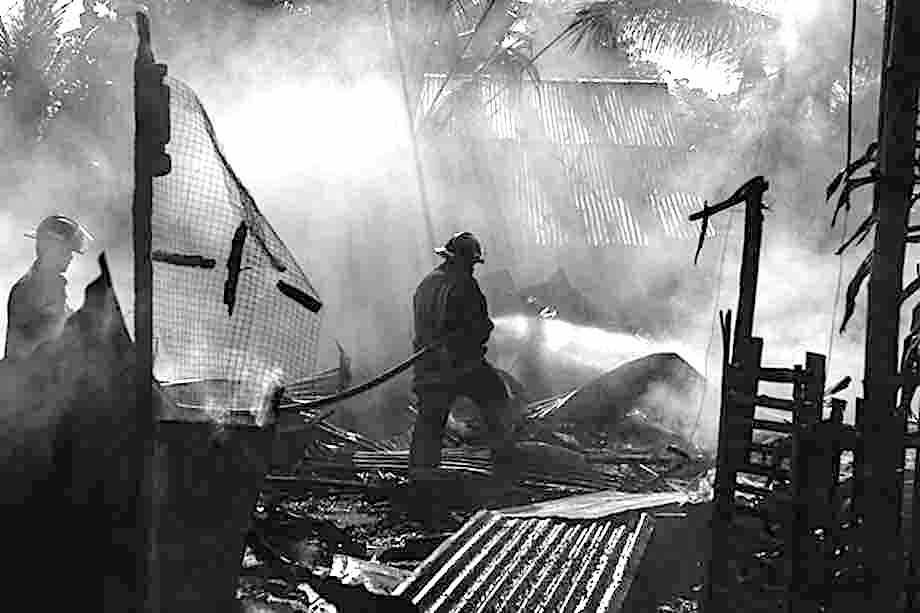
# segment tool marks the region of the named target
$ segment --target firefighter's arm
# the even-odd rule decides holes
[[[457,320],[457,327],[468,330],[466,337],[467,342],[471,341],[480,344],[485,344],[488,340],[494,327],[493,323],[489,317],[485,298],[475,280],[471,278],[468,282],[458,285],[456,299],[451,301],[455,309],[455,316]]]
[[[32,340],[40,338],[51,325],[68,314],[67,311],[66,300],[63,296],[63,287],[62,289],[62,301],[55,301],[43,304],[38,304],[28,296],[21,286],[17,286],[12,291],[9,300],[9,325],[18,329],[25,339]]]

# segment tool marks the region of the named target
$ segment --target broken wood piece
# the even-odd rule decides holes
[[[703,211],[699,211],[690,215],[688,220],[693,221],[716,214],[731,207],[746,201],[747,197],[759,191],[761,193],[767,189],[769,184],[762,176],[756,176],[744,184],[731,196],[726,200],[713,206],[705,207]]]
[[[708,206],[704,203],[703,209],[689,216],[689,221],[702,220],[700,236],[694,258],[694,264],[696,264],[703,245],[708,227],[708,221],[711,216],[738,204],[756,198],[760,203],[760,208],[765,208],[762,204],[762,195],[768,187],[768,182],[761,176],[756,176],[744,184],[730,197],[726,200],[713,206]]]
[[[362,585],[370,592],[381,594],[391,594],[396,587],[410,576],[410,572],[380,563],[341,554],[334,554],[330,576],[338,578],[344,584],[355,584]]]

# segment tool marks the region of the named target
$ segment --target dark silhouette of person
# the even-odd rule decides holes
[[[13,285],[8,300],[8,322],[5,346],[5,358],[12,361],[25,359],[40,345],[59,336],[71,311],[67,305],[65,273],[72,261],[73,253],[85,253],[92,236],[82,225],[67,217],[56,215],[41,220],[34,234],[25,235],[36,240],[36,259],[28,271]]]
[[[488,313],[487,302],[473,274],[475,265],[483,262],[481,244],[471,232],[462,232],[455,235],[441,248],[434,251],[445,260],[421,281],[413,295],[415,351],[446,337],[450,338],[441,348],[425,354],[414,366],[413,392],[417,402],[418,415],[413,433],[410,452],[410,473],[415,483],[424,480],[441,460],[442,437],[451,405],[461,395],[475,402],[481,413],[496,469],[503,472],[511,466],[513,448],[508,422],[509,396],[501,376],[485,358],[486,344],[494,327]]]

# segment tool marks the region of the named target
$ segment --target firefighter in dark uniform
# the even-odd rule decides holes
[[[36,240],[36,259],[26,274],[17,281],[9,294],[5,358],[11,361],[26,359],[41,343],[57,338],[71,312],[66,301],[66,280],[63,275],[70,265],[74,252],[84,254],[92,237],[86,229],[74,220],[57,215],[45,218],[38,226],[34,234],[25,235]]]
[[[475,264],[483,262],[481,244],[470,232],[463,232],[453,236],[443,247],[434,251],[445,260],[423,279],[415,291],[413,302],[414,311],[415,351],[447,336],[450,340],[439,349],[427,353],[415,364],[413,389],[417,402],[418,414],[412,437],[410,456],[410,471],[415,482],[422,480],[440,463],[442,436],[451,405],[459,395],[474,400],[480,410],[497,471],[506,475],[513,458],[513,443],[508,425],[509,396],[502,378],[485,359],[486,345],[494,326],[489,317],[486,300],[473,274]]]

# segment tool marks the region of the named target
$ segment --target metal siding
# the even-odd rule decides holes
[[[489,150],[495,149],[509,162],[497,180],[503,181],[525,239],[544,246],[561,246],[577,239],[597,248],[610,245],[648,246],[650,229],[642,228],[634,207],[652,207],[648,218],[658,221],[666,238],[688,240],[696,236],[696,229],[685,219],[699,200],[687,194],[667,193],[658,176],[682,161],[687,155],[674,156],[678,141],[672,98],[665,87],[654,83],[609,80],[547,81],[524,83],[518,108],[503,82],[483,79],[479,92],[488,113],[484,134],[474,136]],[[544,156],[537,156],[534,151],[547,145],[555,149],[569,187],[559,193],[550,193],[541,183],[539,165],[548,163]],[[582,227],[574,237],[570,220],[561,219],[552,202],[561,198],[569,200]],[[421,109],[427,109],[444,76],[428,75],[423,86]],[[513,151],[500,150],[510,143]]]
[[[637,519],[632,513],[629,517],[613,516],[598,520],[576,521],[553,518],[511,517],[500,512],[482,511],[469,520],[463,527],[440,546],[395,592],[411,600],[423,611],[429,613],[544,612],[617,611],[625,598],[652,529],[652,518],[643,512]]]
[[[679,142],[674,120],[673,100],[664,84],[608,80],[547,80],[536,83],[524,81],[520,103],[536,111],[548,140],[561,144],[596,144],[651,147],[675,147]],[[485,105],[491,130],[480,136],[485,139],[515,139],[518,134],[514,99],[503,81],[483,79],[480,84],[479,98]],[[440,75],[427,75],[422,89],[420,108],[424,111],[428,109],[444,77]],[[456,77],[445,90],[439,102],[454,88],[464,82],[461,77]],[[590,117],[580,118],[574,104],[591,109]]]
[[[656,190],[652,190],[649,195],[652,206],[665,231],[665,235],[671,238],[686,240],[697,238],[699,232],[698,225],[689,223],[688,218],[691,213],[702,208],[703,200],[695,195],[681,192],[662,194]],[[707,230],[707,236],[713,236],[715,233],[711,225]]]

